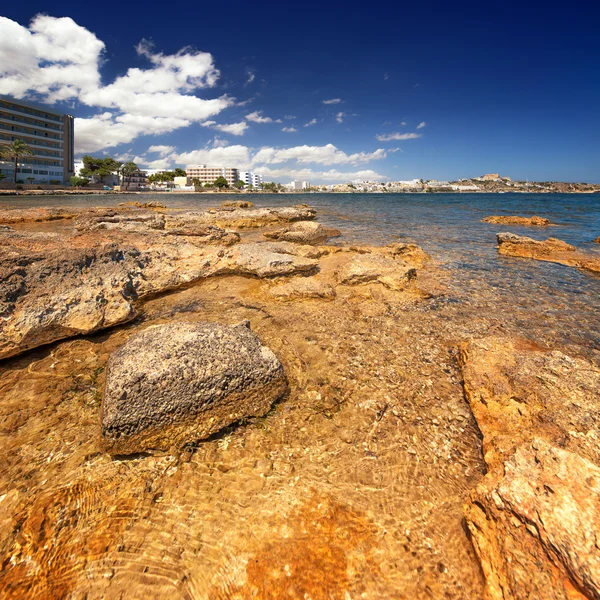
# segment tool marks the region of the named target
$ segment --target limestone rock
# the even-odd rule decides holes
[[[486,577],[488,599],[498,600],[542,598],[546,600],[570,600],[576,598],[600,598],[600,550],[596,542],[600,523],[600,469],[589,461],[575,454],[556,447],[540,439],[533,439],[530,443],[519,447],[511,459],[505,463],[503,477],[486,476],[471,495],[471,501],[466,510],[467,524]]]
[[[497,237],[498,243],[498,252],[503,255],[528,258],[562,264],[596,272],[600,272],[600,257],[580,252],[573,246],[553,237],[543,241],[536,240],[524,236],[520,236],[509,233],[498,233]]]
[[[511,224],[527,226],[548,226],[552,224],[548,219],[537,216],[528,217],[516,216],[487,216],[481,221],[496,224]]]
[[[600,236],[599,236],[592,241],[599,244],[600,244]]]
[[[431,258],[425,253],[421,247],[415,244],[403,243],[394,243],[384,247],[383,250],[393,258],[399,258],[408,262],[414,266],[423,267]]]
[[[264,236],[270,239],[274,239],[279,241],[290,242],[309,245],[314,244],[320,244],[331,237],[336,237],[342,235],[339,230],[332,228],[328,228],[319,223],[308,221],[296,222],[289,226],[273,231],[264,233]]]
[[[374,282],[378,282],[391,289],[402,290],[416,277],[416,270],[400,260],[396,260],[379,254],[366,253],[353,255],[349,261],[342,265],[336,273],[337,281],[342,284],[353,285]]]
[[[133,248],[119,248],[115,245],[97,249],[65,249],[53,252],[48,257],[38,253],[12,255],[10,252],[0,255],[0,317],[0,358],[4,358],[58,339],[91,332],[130,320],[135,314],[133,303],[137,296],[133,281],[146,266],[148,258]]]
[[[250,243],[235,246],[225,255],[220,268],[219,274],[225,273],[257,276],[261,278],[266,277],[287,276],[302,273],[309,273],[315,271],[317,267],[317,260],[309,259],[291,253],[289,247],[266,243]]]
[[[102,435],[111,453],[117,454],[178,448],[190,442],[202,439],[245,417],[265,415],[274,403],[287,392],[287,383],[282,365],[272,351],[263,345],[247,324],[230,327],[214,323],[175,323],[151,327],[131,338],[110,357],[102,408]]]
[[[255,205],[252,202],[248,201],[243,201],[240,200],[236,201],[225,201],[221,203],[221,207],[246,208],[251,208]]]
[[[39,222],[66,219],[71,219],[75,217],[86,209],[52,207],[20,208],[15,208],[8,206],[0,206],[0,224],[5,224],[31,222]]]
[[[541,437],[585,456],[600,465],[600,408],[597,397],[600,386],[600,368],[583,358],[572,358],[557,350],[551,351],[538,347],[524,339],[490,337],[462,344],[459,349],[459,362],[463,374],[465,394],[483,435],[484,455],[489,467],[501,464],[522,442],[529,442],[533,436]]]
[[[131,207],[151,209],[157,208],[160,209],[168,208],[165,205],[157,201],[152,201],[141,203],[137,201],[132,201],[128,202],[120,203],[119,206]]]
[[[233,209],[225,208],[215,209],[200,213],[188,212],[181,215],[182,217],[202,223],[216,225],[220,227],[253,228],[280,223],[315,219],[316,210],[309,207],[273,207],[267,208]]]
[[[600,382],[600,368],[584,359],[570,357],[558,351],[545,350],[525,340],[492,337],[461,344],[459,362],[463,373],[465,394],[483,436],[484,455],[489,472],[473,492],[465,510],[467,523],[486,578],[487,598],[498,600],[537,598],[551,599],[600,598],[600,551],[595,543],[600,527],[600,410],[597,399]]]
[[[141,211],[136,210],[132,211],[120,211],[109,209],[111,210],[102,210],[92,211],[79,216],[75,221],[75,228],[79,231],[116,230],[143,233],[147,232],[163,230],[165,227],[165,217],[155,212]]]
[[[334,288],[330,285],[314,277],[300,277],[273,287],[268,290],[269,295],[280,300],[291,300],[311,298],[333,299],[336,295]]]

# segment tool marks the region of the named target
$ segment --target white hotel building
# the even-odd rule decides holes
[[[57,181],[61,184],[68,182],[69,178],[74,175],[74,121],[73,117],[42,106],[0,95],[0,145],[5,145],[17,139],[23,140],[33,151],[33,156],[22,157],[18,158],[17,180],[25,183],[48,184],[52,181]],[[0,172],[6,176],[5,181],[12,182],[14,177],[14,162],[8,158],[0,162]]]
[[[239,180],[243,181],[247,185],[251,185],[257,188],[262,187],[263,179],[262,175],[253,172],[243,171],[239,171]]]

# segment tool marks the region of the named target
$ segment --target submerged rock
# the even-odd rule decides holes
[[[548,219],[537,216],[528,217],[516,216],[487,216],[481,221],[496,224],[511,224],[529,226],[548,226],[552,224]]]
[[[102,408],[102,435],[111,453],[118,454],[178,448],[188,443],[205,438],[242,418],[267,414],[274,402],[287,392],[287,383],[282,365],[270,349],[263,345],[246,323],[231,327],[213,323],[176,323],[151,327],[131,338],[110,357]]]
[[[600,385],[600,368],[584,359],[570,357],[558,351],[547,351],[527,341],[492,337],[463,344],[460,348],[459,361],[463,373],[465,394],[483,436],[484,456],[489,472],[471,495],[470,502],[465,508],[467,523],[487,581],[488,597],[494,599],[541,598],[554,599],[600,597],[600,551],[593,541],[600,530],[600,409],[596,400]],[[585,591],[585,596],[578,595],[577,589]]]
[[[559,239],[551,238],[541,241],[530,238],[509,233],[497,233],[498,251],[501,255],[529,258],[566,265],[596,272],[600,272],[600,257],[580,252],[573,246]]]
[[[331,285],[313,277],[301,277],[269,289],[268,294],[272,297],[281,300],[291,300],[311,298],[333,299],[336,295],[335,289]]]
[[[355,255],[347,262],[340,267],[336,273],[337,281],[342,284],[349,285],[354,285],[374,282],[378,282],[393,290],[402,290],[416,277],[417,273],[415,268],[400,260],[395,260],[389,257],[379,254],[364,253]]]
[[[333,228],[328,228],[319,223],[308,221],[300,221],[286,227],[273,231],[264,233],[264,236],[270,239],[274,239],[279,241],[290,242],[309,245],[322,243],[330,237],[337,237],[341,235],[341,231]]]

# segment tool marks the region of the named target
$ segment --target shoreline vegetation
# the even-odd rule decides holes
[[[171,209],[157,201],[96,208],[0,208],[0,272],[4,292],[0,301],[0,438],[7,459],[0,468],[0,596],[9,599],[88,597],[165,597],[248,598],[252,597],[387,598],[399,592],[409,598],[595,598],[600,596],[600,452],[599,367],[591,359],[560,346],[533,341],[503,320],[494,326],[474,308],[452,301],[447,271],[417,244],[397,242],[384,246],[344,244],[344,232],[319,223],[317,211],[304,203],[286,207],[256,207],[248,200],[231,200],[209,210]],[[510,233],[498,233],[497,259],[554,261],[593,277],[600,271],[600,258],[552,237],[543,242]],[[513,216],[489,216],[483,220],[503,227],[551,228],[548,218]]]

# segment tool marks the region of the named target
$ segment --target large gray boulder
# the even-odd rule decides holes
[[[231,326],[206,323],[176,323],[151,327],[130,339],[109,358],[102,410],[102,435],[110,454],[126,454],[138,452],[166,451],[206,437],[245,417],[266,415],[275,401],[287,392],[287,383],[282,364],[249,328],[247,323]]]

